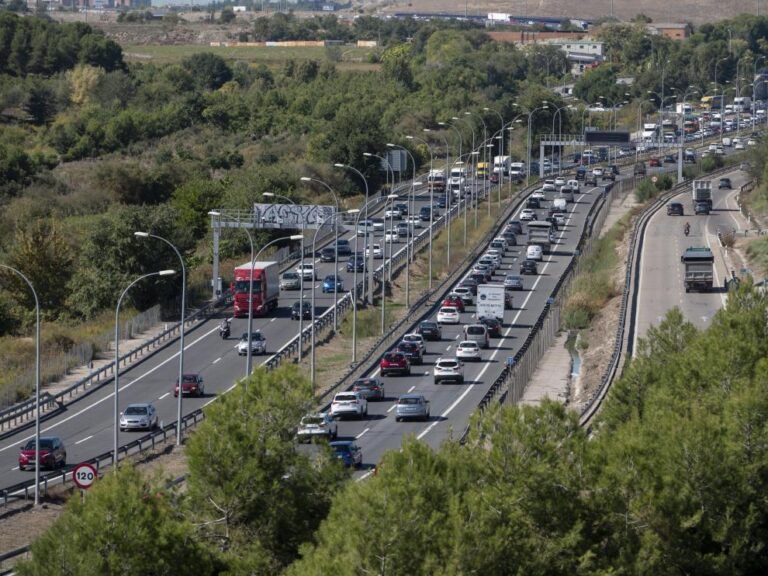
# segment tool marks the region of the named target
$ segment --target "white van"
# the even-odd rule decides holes
[[[725,137],[723,137],[722,140],[722,145],[728,147],[730,147],[732,144],[731,138]]]
[[[552,205],[553,212],[566,212],[566,199],[562,197],[558,197],[553,200],[553,207]]]
[[[532,260],[541,261],[543,257],[543,251],[541,246],[537,245],[528,245],[526,252],[526,259]]]
[[[566,185],[571,188],[574,192],[578,193],[580,189],[579,181],[574,179],[572,179],[567,181]]]

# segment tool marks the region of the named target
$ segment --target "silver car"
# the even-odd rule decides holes
[[[324,438],[330,440],[336,440],[338,433],[338,425],[329,414],[325,413],[306,414],[301,420],[297,432],[297,438],[299,442],[312,442],[314,438]]]
[[[151,430],[158,426],[158,417],[156,409],[152,404],[146,403],[141,404],[131,404],[126,407],[124,411],[120,413],[119,427],[121,431],[132,430]]]
[[[430,416],[429,402],[422,394],[406,394],[399,397],[396,405],[395,418],[397,422],[408,419],[428,420]]]
[[[251,333],[251,355],[266,354],[266,339],[260,331],[255,331]],[[245,356],[248,352],[248,333],[243,333],[237,346],[238,355]]]
[[[298,273],[293,271],[288,271],[283,274],[280,281],[279,286],[280,290],[299,290],[301,286],[301,281],[300,277]]]

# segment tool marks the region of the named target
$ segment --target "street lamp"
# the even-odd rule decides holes
[[[385,270],[388,265],[390,279],[391,281],[392,255],[392,238],[393,234],[390,227],[389,252],[389,259],[385,258],[382,266],[381,287],[381,333],[384,334],[385,316],[385,295],[386,297],[385,288],[386,284],[385,279]],[[389,194],[385,199],[389,201],[393,201],[398,198],[397,194]],[[384,242],[384,249],[386,254],[386,242]],[[386,208],[386,202],[385,204],[385,210]]]
[[[40,364],[40,308],[38,295],[32,283],[27,276],[17,269],[7,265],[0,264],[0,268],[8,270],[22,278],[32,292],[35,302],[36,329],[35,330],[35,412],[35,474],[34,505],[39,506],[40,464]]]
[[[499,155],[503,157],[504,155],[504,144],[503,131],[505,126],[504,119],[500,112],[490,107],[484,107],[483,110],[487,112],[492,112],[497,115],[500,121],[500,129],[502,136],[500,139],[500,144]],[[499,207],[501,202],[501,189],[503,188],[504,168],[502,167],[499,173]],[[490,204],[490,197],[489,202]]]
[[[432,183],[428,182],[430,197],[430,215],[429,236],[428,240],[429,244],[428,253],[428,288],[432,290],[432,247],[433,227],[434,205],[433,199],[434,187]],[[408,135],[405,139],[417,141],[426,145],[430,155],[430,173],[433,168],[433,155],[430,144],[425,140],[415,136]]]
[[[369,274],[369,297],[372,304],[373,301],[373,249],[368,250],[368,233],[367,235],[368,225],[368,212],[369,188],[367,180],[363,174],[357,169],[352,166],[341,163],[335,163],[334,166],[338,168],[347,169],[356,173],[363,181],[365,188],[365,206],[366,232],[364,245],[366,250],[370,252],[370,265],[371,263]]]
[[[410,308],[410,265],[413,259],[413,233],[412,228],[409,224],[406,239],[406,308]],[[416,165],[414,157],[408,149],[402,146],[397,145],[393,143],[386,143],[387,147],[405,151],[408,155],[412,164],[412,175],[411,188],[408,200],[408,212],[409,216],[413,214],[414,208],[414,201],[416,181]]]
[[[182,296],[180,326],[180,343],[179,360],[178,377],[180,385],[183,380],[185,329],[186,307],[186,268],[184,260],[180,252],[175,245],[165,238],[157,235],[141,231],[136,231],[133,235],[139,238],[153,238],[161,241],[170,246],[180,261],[182,273]],[[177,399],[177,426],[176,445],[180,447],[182,438],[182,394],[179,393]]]
[[[488,160],[487,147],[484,146],[487,141],[487,127],[486,123],[481,115],[473,115],[471,111],[466,111],[463,113],[467,116],[476,116],[481,122],[483,126],[483,160],[486,165],[486,178],[483,180],[482,185],[483,192],[487,195],[488,187],[489,184],[488,179]],[[474,182],[476,183],[476,179],[477,171],[475,171],[475,178]],[[480,202],[477,198],[475,202]]]
[[[130,289],[137,283],[144,279],[155,276],[167,276],[175,274],[175,270],[161,270],[161,271],[145,274],[135,279],[126,287],[118,298],[115,315],[115,344],[114,367],[114,419],[113,442],[113,465],[117,470],[118,458],[119,408],[119,314],[121,304],[124,297]],[[180,396],[183,392],[183,380],[178,381],[178,393]]]
[[[549,105],[548,101],[544,100],[542,102],[542,106],[533,109],[533,110],[526,112],[528,117],[527,128],[527,154],[526,177],[526,187],[529,187],[530,177],[531,153],[531,126],[532,118],[536,111],[541,110],[548,109]],[[525,112],[526,108],[516,102],[511,105],[518,107]],[[540,166],[540,177],[543,173],[543,166]]]
[[[315,178],[307,177],[301,177],[300,180],[305,183],[316,182],[326,187],[333,197],[335,202],[336,213],[339,213],[339,200],[337,195],[330,185],[323,181]],[[338,330],[337,303],[338,305],[338,293],[336,284],[334,284],[334,307],[333,311],[334,323],[334,331]],[[335,268],[338,268],[338,219],[336,219],[334,223],[335,263]],[[314,243],[313,239],[313,247],[312,254],[315,255]],[[303,249],[302,251],[302,264],[303,262]],[[313,298],[314,296],[314,288],[313,290]]]
[[[300,312],[299,317],[298,335],[299,339],[297,355],[298,355],[298,362],[301,362],[303,357],[303,343],[302,339],[303,327],[303,317]],[[275,193],[269,192],[264,192],[261,196],[268,198],[278,198],[287,202],[292,205],[295,205],[295,201],[289,197]],[[302,229],[302,237],[300,251],[300,268],[303,272],[304,264],[305,250],[303,233]],[[300,284],[300,307],[302,306],[304,297],[304,273],[299,274]],[[253,258],[253,244],[251,239],[251,255]]]

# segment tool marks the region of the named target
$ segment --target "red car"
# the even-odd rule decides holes
[[[382,377],[392,373],[404,375],[410,375],[411,373],[410,364],[407,358],[403,353],[397,352],[387,352],[382,358],[380,362],[380,369]]]
[[[41,437],[39,455],[41,468],[48,468],[52,469],[66,466],[66,450],[63,443],[59,437]],[[20,450],[18,462],[20,470],[35,469],[36,444],[34,439],[30,439]]]
[[[654,157],[653,157],[649,159],[649,166],[652,167],[659,167],[661,166],[661,162],[660,158]]]
[[[199,397],[204,396],[204,385],[202,376],[198,374],[183,374],[182,391],[182,395],[193,395]],[[178,378],[174,387],[174,397],[178,396],[179,391]]]
[[[465,311],[464,303],[462,299],[459,295],[455,294],[448,294],[441,304],[442,307],[455,307],[461,312]]]

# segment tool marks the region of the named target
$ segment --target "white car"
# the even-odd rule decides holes
[[[366,248],[365,253],[365,257],[369,257],[372,250],[374,260],[375,259],[379,259],[383,258],[383,252],[380,244],[374,244],[370,247]]]
[[[543,257],[543,251],[541,246],[537,245],[531,245],[527,247],[526,255],[526,259],[530,260],[541,261]]]
[[[485,256],[489,256],[501,260],[502,257],[504,252],[501,249],[497,248],[489,248],[486,252]]]
[[[422,228],[423,224],[419,216],[417,215],[412,215],[407,218],[407,222],[414,228]]]
[[[566,223],[566,215],[560,212],[558,212],[553,214],[553,218],[554,218],[557,225],[560,226],[564,226]]]
[[[554,192],[556,191],[556,187],[553,181],[550,180],[545,182],[541,189],[544,192]]]
[[[470,288],[463,286],[458,286],[453,289],[452,294],[457,294],[465,305],[472,305],[474,302],[474,297]]]
[[[385,232],[384,240],[385,242],[398,243],[399,243],[400,239],[400,237],[397,231],[392,230]]]
[[[751,138],[747,140],[747,145],[749,146],[753,146],[757,145],[757,141],[754,139]]]
[[[382,219],[373,219],[372,223],[373,225],[373,231],[374,233],[383,231],[385,227]]]
[[[533,198],[540,200],[545,200],[546,198],[545,194],[543,189],[538,189],[531,193],[530,197]]]
[[[329,440],[336,440],[338,433],[338,425],[329,414],[323,412],[305,415],[301,420],[297,432],[297,438],[300,443],[305,441],[312,442],[314,438],[323,437]]]
[[[594,177],[601,177],[604,175],[604,171],[602,167],[595,167],[592,172]]]
[[[467,340],[459,343],[457,347],[456,354],[457,359],[462,360],[468,360],[477,361],[481,360],[481,350],[477,342]]]
[[[435,363],[433,372],[435,384],[439,384],[442,382],[447,380],[456,382],[460,384],[464,382],[463,364],[459,359],[439,358]]]
[[[437,314],[437,322],[440,324],[460,324],[460,315],[458,309],[454,307],[445,306],[440,308]]]
[[[745,145],[741,142],[735,144],[734,149],[737,150],[743,150],[745,149]]]
[[[565,185],[566,185],[566,179],[562,177],[556,177],[554,181],[555,186],[558,187]]]
[[[523,221],[530,221],[535,220],[537,219],[535,211],[532,209],[523,209],[520,214],[520,220]]]
[[[396,219],[398,220],[402,218],[402,215],[399,209],[395,208],[393,208],[385,211],[385,218],[390,219]]]
[[[578,180],[572,179],[567,181],[566,185],[572,189],[575,193],[578,193],[580,189],[580,185]]]
[[[498,254],[494,254],[489,252],[485,254],[483,258],[488,258],[492,260],[494,265],[494,269],[498,269],[501,265],[502,263],[501,256]]]
[[[426,344],[424,339],[421,334],[412,333],[404,335],[401,341],[404,342],[408,342],[417,344],[420,348],[423,355],[426,353]]]
[[[266,354],[266,339],[260,331],[253,331],[251,334],[251,355]],[[241,337],[237,345],[238,355],[243,356],[247,355],[248,351],[248,334],[246,331]]]
[[[356,417],[361,419],[367,415],[368,410],[367,405],[367,400],[360,392],[348,391],[336,394],[331,404],[331,408],[330,413],[333,418],[340,418],[348,416]]]
[[[317,279],[315,268],[313,263],[304,263],[298,265],[295,270],[304,280],[308,280],[312,281]]]

